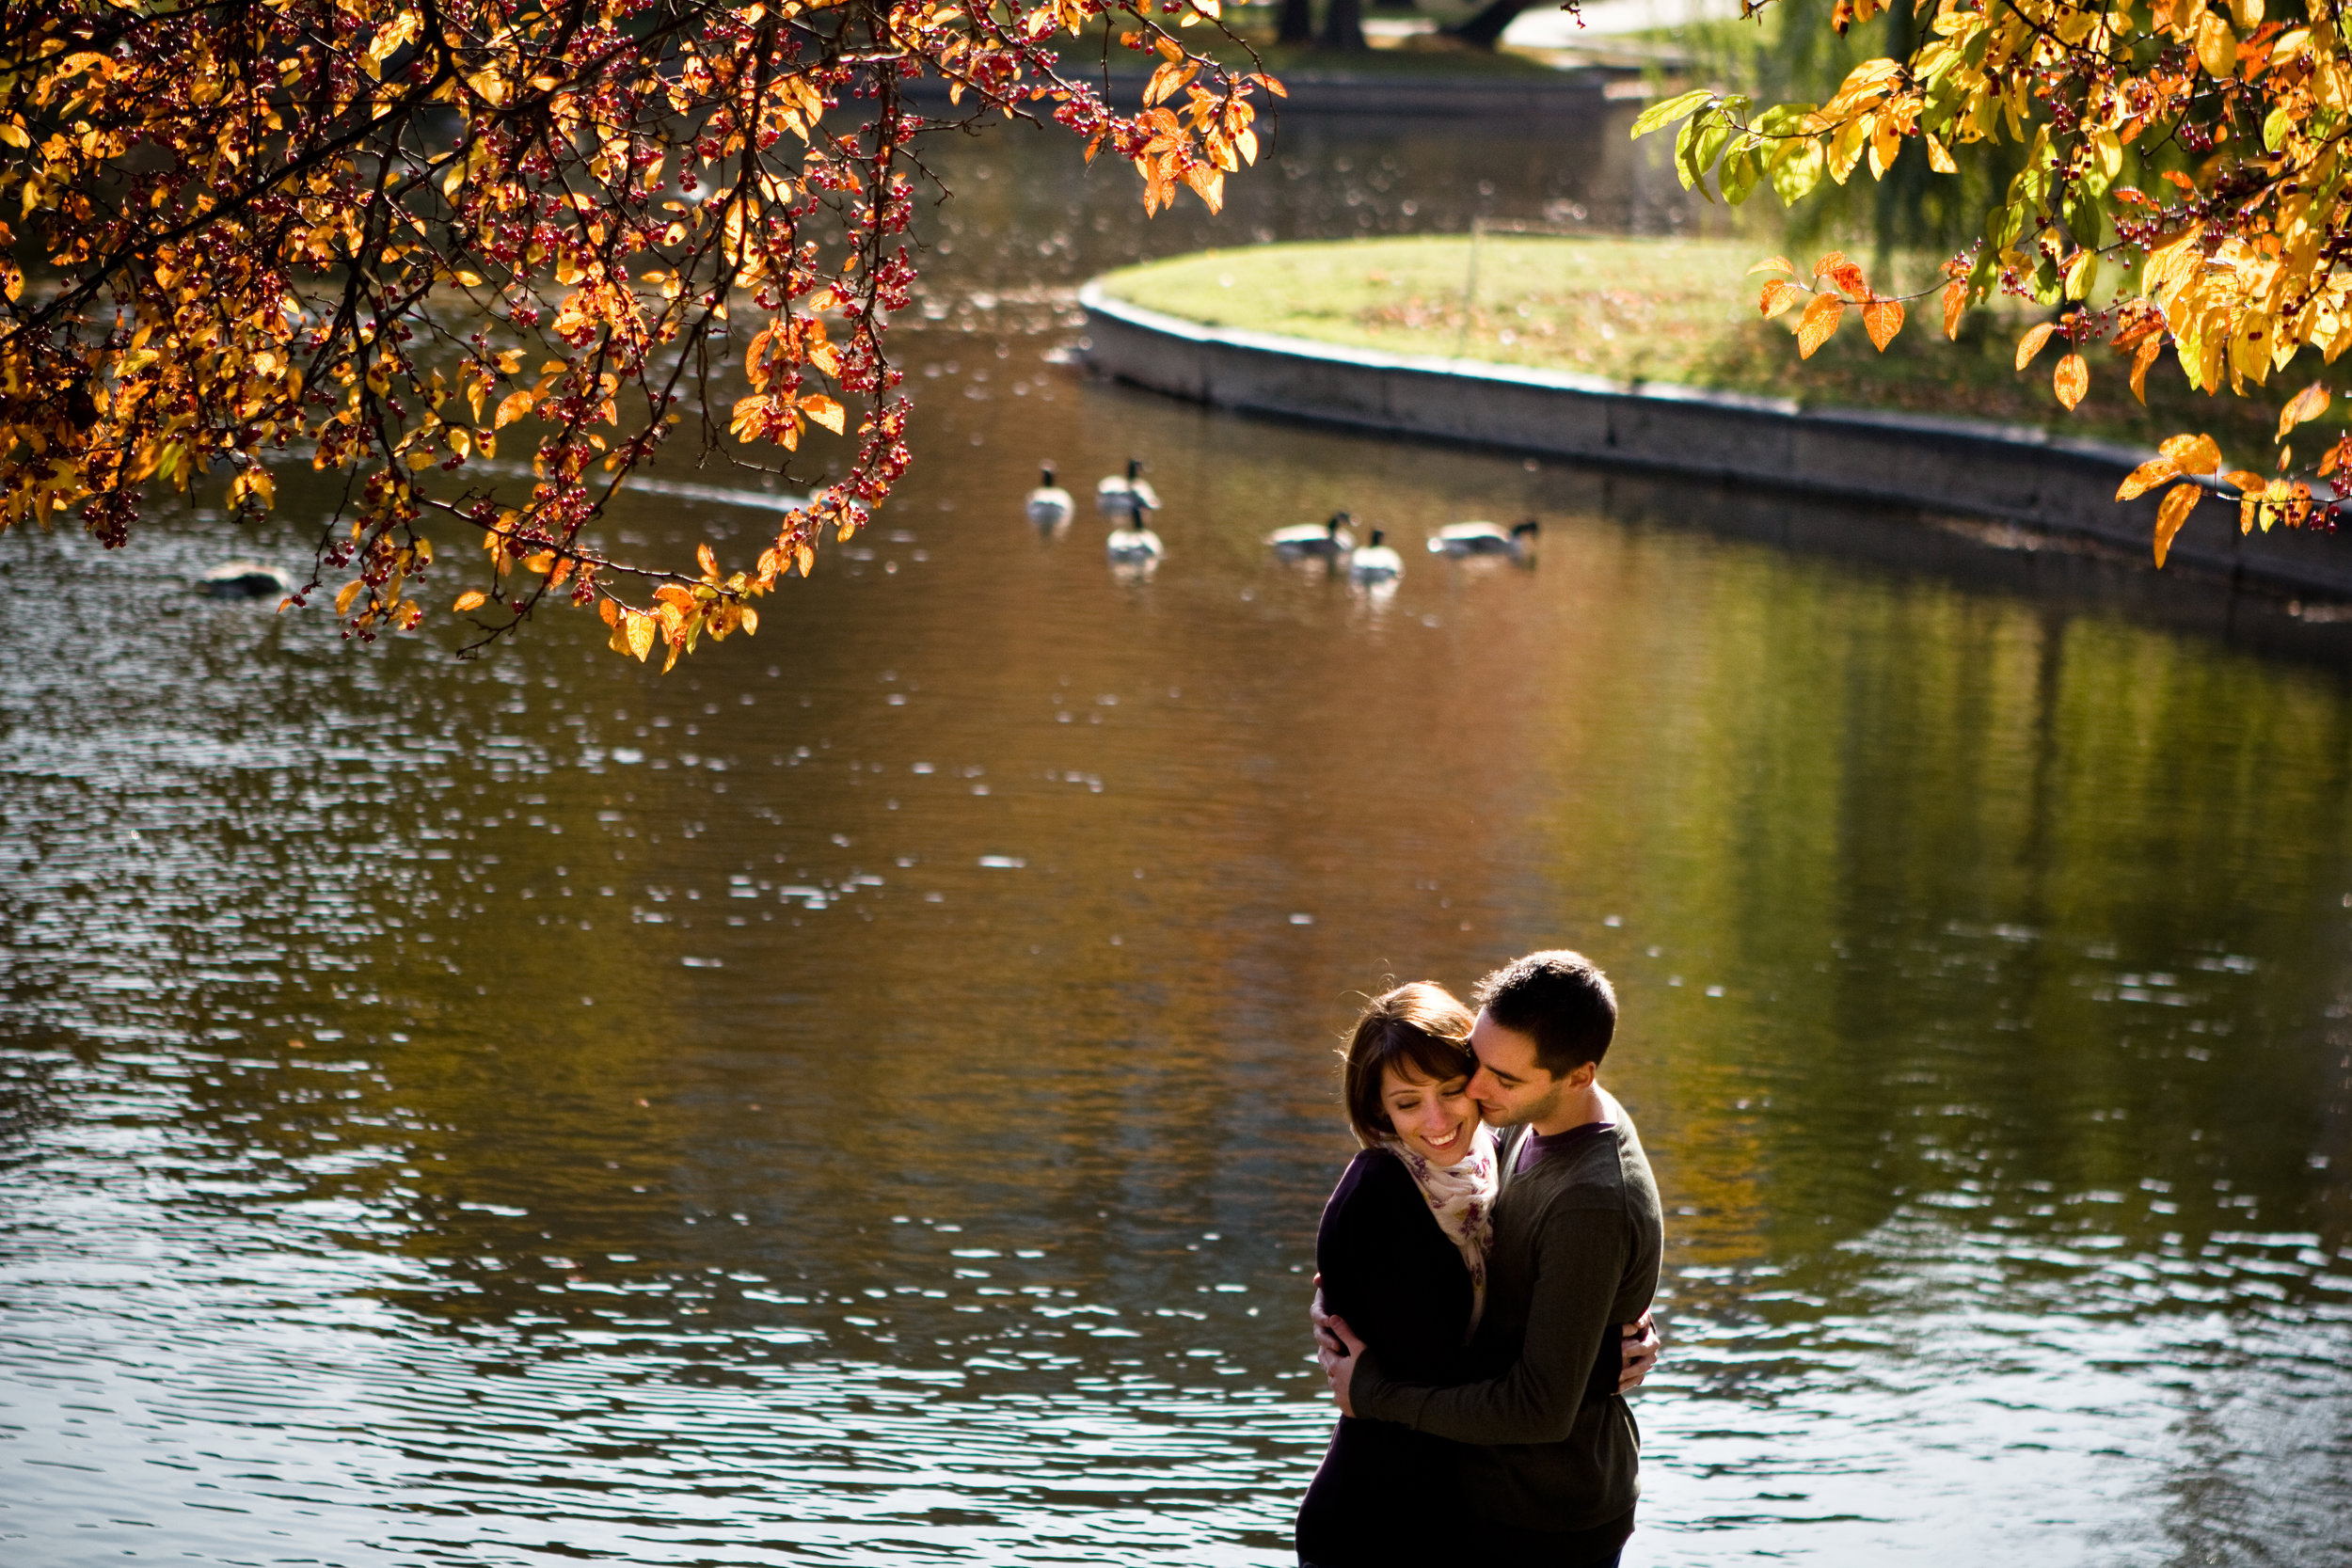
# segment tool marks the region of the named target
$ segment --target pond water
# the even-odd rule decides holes
[[[429,640],[352,649],[319,618],[195,599],[185,580],[230,553],[295,561],[325,498],[290,473],[286,531],[255,540],[202,518],[109,557],[72,535],[0,539],[0,1560],[40,1568],[151,1559],[260,1564],[1276,1563],[1327,1427],[1302,1322],[1317,1209],[1346,1156],[1331,1054],[1358,997],[1394,975],[1465,984],[1518,950],[1578,944],[1616,977],[1626,1023],[1606,1076],[1641,1122],[1668,1206],[1667,1363],[1639,1398],[1648,1492],[1629,1563],[2324,1563],[2352,1550],[2352,698],[2342,647],[2093,565],[2001,563],[1895,519],[1229,418],[1086,380],[1065,362],[1072,281],[1147,249],[1585,208],[1595,223],[1661,227],[1673,211],[1608,135],[1291,128],[1273,176],[1237,183],[1233,222],[1140,222],[1129,185],[1016,139],[951,147],[930,325],[910,336],[920,461],[877,528],[669,678],[611,657],[588,617],[550,614],[521,644],[463,665]],[[1079,481],[1149,458],[1170,556],[1149,581],[1114,578],[1093,517],[1041,542],[1018,508],[1041,457]],[[1343,506],[1393,532],[1408,572],[1382,596],[1266,560],[1260,533]],[[675,493],[630,502],[614,526],[641,543],[748,545],[764,515]],[[1534,568],[1448,566],[1420,548],[1437,523],[1530,512],[1547,523]]]

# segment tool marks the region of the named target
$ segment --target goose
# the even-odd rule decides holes
[[[1057,531],[1068,524],[1073,514],[1074,506],[1070,493],[1057,483],[1054,466],[1049,463],[1042,466],[1039,484],[1028,493],[1025,501],[1026,515],[1042,531]]]
[[[1533,549],[1541,523],[1531,516],[1506,531],[1491,521],[1465,521],[1444,527],[1428,541],[1429,551],[1456,558],[1476,555],[1500,555],[1522,560]]]
[[[1355,547],[1355,539],[1345,526],[1352,520],[1349,514],[1338,511],[1324,524],[1307,524],[1279,529],[1266,535],[1266,544],[1285,557],[1319,557],[1328,560],[1344,556]]]
[[[289,575],[278,568],[251,561],[239,560],[222,563],[205,572],[196,585],[199,593],[215,599],[255,599],[293,594],[294,583]]]
[[[1113,530],[1106,541],[1106,556],[1114,563],[1157,562],[1165,554],[1161,540],[1146,524],[1144,514],[1147,508],[1138,496],[1131,495],[1126,499],[1127,520],[1125,525]]]
[[[1371,532],[1369,543],[1354,551],[1349,562],[1350,574],[1357,581],[1370,583],[1391,582],[1402,577],[1404,563],[1397,552],[1384,544],[1384,531],[1375,530]]]
[[[1109,475],[1099,481],[1096,493],[1098,508],[1104,515],[1118,516],[1129,513],[1131,498],[1148,511],[1157,511],[1160,506],[1155,491],[1150,483],[1139,477],[1143,467],[1141,459],[1130,458],[1124,476]]]

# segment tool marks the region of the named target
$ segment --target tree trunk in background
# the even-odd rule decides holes
[[[1321,50],[1360,52],[1368,48],[1361,26],[1361,0],[1328,0],[1322,32],[1317,43]]]
[[[1278,42],[1284,44],[1309,44],[1312,40],[1311,0],[1280,0],[1278,24]]]
[[[1458,24],[1442,30],[1445,35],[1475,47],[1492,51],[1512,21],[1532,4],[1532,0],[1491,0],[1490,4]]]

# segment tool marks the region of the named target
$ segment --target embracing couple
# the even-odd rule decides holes
[[[1362,1145],[1326,1206],[1317,1241],[1319,1357],[1343,1416],[1296,1520],[1297,1555],[1310,1568],[1363,1568],[1451,1560],[1466,1547],[1512,1568],[1613,1568],[1633,1528],[1640,1438],[1624,1397],[1658,1357],[1647,1311],[1659,1275],[1663,1233],[1655,1184],[1630,1118],[1596,1079],[1616,1026],[1616,1002],[1606,976],[1581,954],[1558,949],[1528,955],[1486,976],[1475,991],[1476,1016],[1436,983],[1403,985],[1371,1001],[1346,1047],[1343,1100]]]

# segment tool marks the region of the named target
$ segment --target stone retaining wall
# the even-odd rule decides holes
[[[1990,517],[2060,535],[2090,539],[2149,558],[2156,497],[2118,505],[2116,486],[2149,453],[2106,443],[2052,437],[2038,430],[1908,414],[1801,410],[1793,402],[1449,359],[1403,356],[1192,323],[1116,300],[1092,282],[1083,290],[1089,362],[1108,374],[1158,391],[1222,406],[1406,436],[1848,498],[1913,509]],[[2285,593],[2352,598],[2352,535],[2285,530],[2240,535],[2235,506],[2215,499],[2201,506],[2173,544],[2167,570],[2181,568]]]

